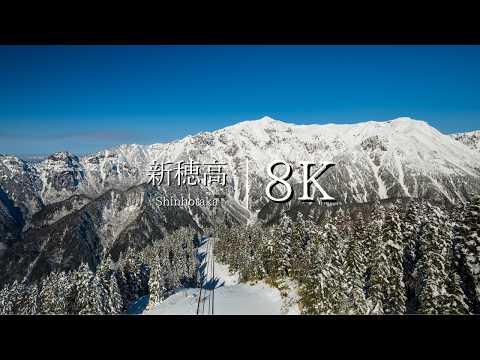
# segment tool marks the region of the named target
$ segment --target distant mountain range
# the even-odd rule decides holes
[[[203,229],[221,216],[240,222],[267,220],[279,207],[268,202],[264,192],[267,181],[266,165],[276,159],[285,160],[298,169],[299,161],[308,160],[316,162],[331,161],[337,164],[321,176],[321,185],[340,203],[351,204],[369,202],[375,199],[414,197],[427,198],[437,202],[452,203],[464,202],[480,190],[480,131],[448,135],[443,134],[425,122],[407,118],[400,118],[384,122],[367,122],[355,124],[295,125],[265,117],[258,120],[244,122],[212,132],[205,132],[173,142],[149,145],[124,145],[87,156],[79,157],[68,152],[55,153],[42,161],[29,161],[6,155],[0,156],[0,283],[14,279],[34,279],[51,270],[72,268],[87,260],[93,268],[105,249],[117,256],[129,246],[140,247],[162,237],[171,230],[184,225]],[[146,184],[149,167],[155,160],[159,162],[195,161],[209,163],[215,160],[226,164],[227,184],[213,189],[202,185],[188,187],[162,186],[158,189]],[[177,207],[157,207],[151,200],[154,195],[212,198],[220,192],[227,197],[217,209],[191,206]],[[246,187],[246,158],[249,162],[249,197],[247,210]],[[299,188],[300,172],[294,171],[292,180]]]

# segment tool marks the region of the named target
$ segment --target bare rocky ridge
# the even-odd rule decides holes
[[[463,133],[451,134],[450,136],[456,140],[461,142],[473,150],[480,152],[480,130],[468,132]]]

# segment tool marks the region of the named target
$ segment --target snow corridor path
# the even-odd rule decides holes
[[[147,310],[142,314],[157,315],[240,315],[278,315],[284,313],[297,313],[296,305],[293,309],[282,310],[282,298],[278,289],[271,287],[262,281],[255,284],[240,283],[238,274],[229,273],[228,266],[215,261],[214,252],[215,242],[222,239],[204,238],[197,255],[200,261],[199,275],[202,280],[202,288],[181,288],[151,310]]]

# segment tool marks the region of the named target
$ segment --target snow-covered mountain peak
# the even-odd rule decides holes
[[[430,128],[435,129],[432,127],[426,122],[422,120],[415,119],[408,117],[400,117],[388,121],[380,122],[383,124],[399,129],[407,129],[411,130],[414,128],[422,127],[425,128]]]
[[[225,130],[248,130],[271,129],[282,130],[295,125],[291,124],[278,120],[272,118],[267,116],[265,116],[259,119],[243,121],[234,125],[221,129],[218,131]]]
[[[276,120],[268,116],[264,116],[258,120],[259,122],[266,123],[271,123],[276,121]]]
[[[411,123],[409,122],[418,123],[425,123],[424,121],[416,119],[409,117],[399,117],[385,122],[390,123],[398,123],[396,124],[405,123]]]
[[[77,164],[79,162],[79,158],[75,155],[68,151],[62,151],[51,154],[46,160],[43,161],[50,163],[53,162],[62,162],[67,163],[71,165],[73,164]]]

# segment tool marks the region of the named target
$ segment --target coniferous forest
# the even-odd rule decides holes
[[[278,223],[268,228],[257,225],[245,228],[221,227],[218,237],[222,239],[216,247],[220,260],[229,264],[232,270],[239,271],[243,281],[267,279],[272,283],[287,276],[298,283],[302,313],[309,314],[480,314],[480,197],[476,195],[471,203],[457,207],[439,207],[420,200],[412,200],[405,203],[395,202],[386,206],[376,202],[366,211],[345,211],[340,207],[333,216],[319,223],[299,212],[293,219],[284,213]]]
[[[283,211],[278,222],[268,224],[257,223],[249,226],[220,224],[213,231],[218,239],[215,249],[216,260],[229,265],[230,271],[239,272],[242,281],[266,280],[273,285],[283,279],[291,279],[297,284],[302,314],[480,314],[480,196],[475,196],[471,202],[460,206],[437,206],[423,200],[398,201],[386,204],[375,202],[361,209],[338,207],[331,215],[318,220],[299,211],[295,214]],[[0,314],[123,314],[139,298],[148,297],[150,306],[155,305],[177,288],[198,286],[197,273],[198,262],[196,251],[201,235],[188,228],[180,228],[160,241],[141,249],[130,248],[115,261],[107,254],[93,270],[86,263],[68,272],[53,272],[39,281],[31,283],[14,281],[0,289]]]
[[[38,282],[29,284],[16,281],[4,287],[0,292],[0,314],[110,314],[120,314],[125,313],[130,305],[141,297],[149,295],[151,303],[156,303],[171,290],[183,286],[194,286],[196,281],[196,266],[195,245],[196,237],[191,229],[181,228],[161,241],[140,250],[129,248],[127,252],[121,255],[117,262],[113,262],[110,256],[104,257],[94,271],[86,264],[82,264],[79,268],[69,272],[53,272]]]

